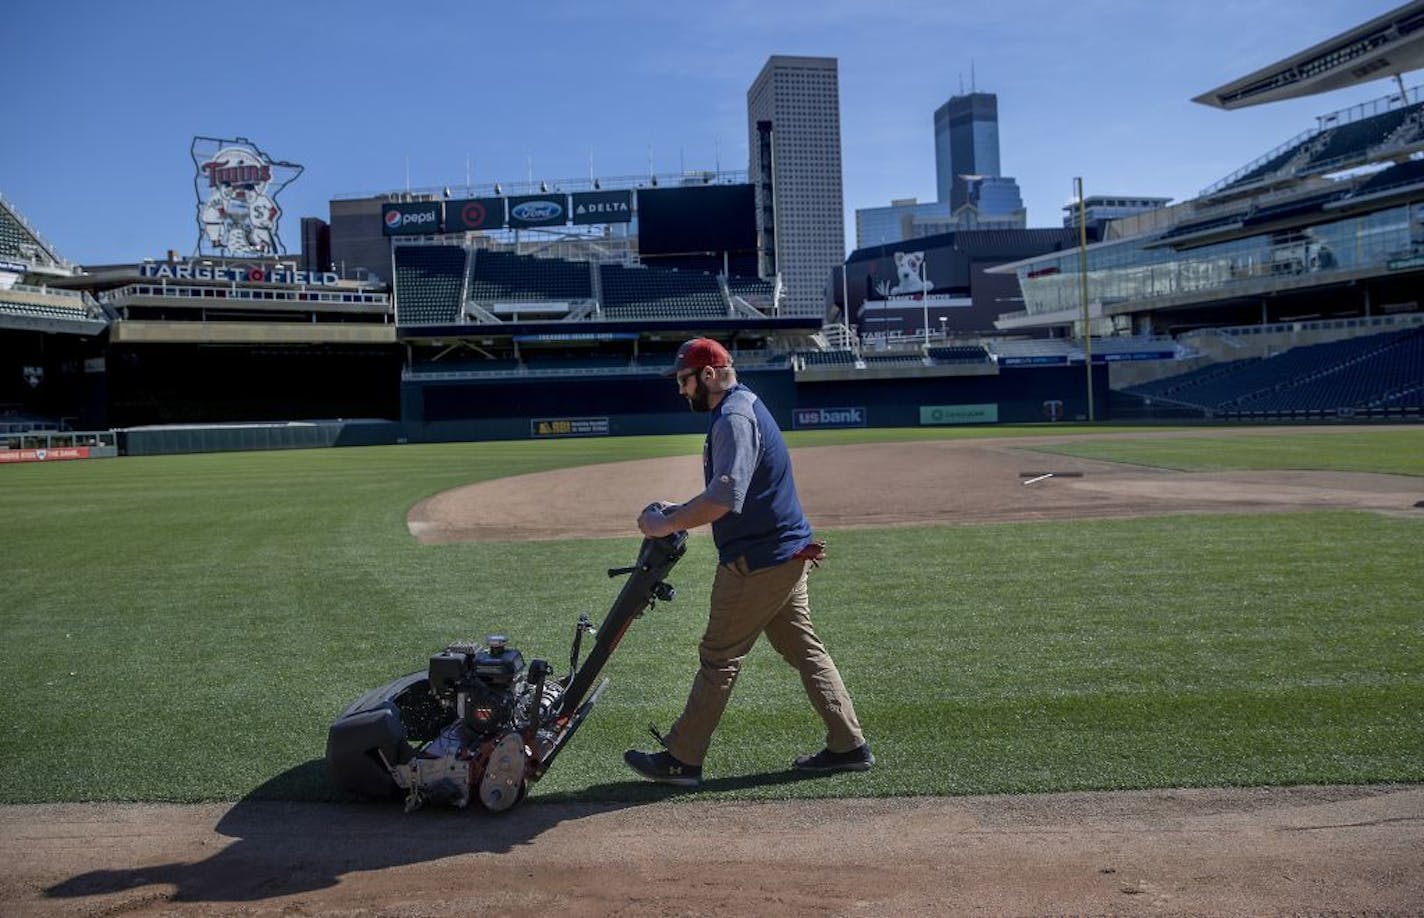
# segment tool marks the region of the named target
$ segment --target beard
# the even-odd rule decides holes
[[[711,411],[711,394],[707,388],[705,383],[700,377],[694,378],[694,392],[687,398],[691,412],[704,413]]]

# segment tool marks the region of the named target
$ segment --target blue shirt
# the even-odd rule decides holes
[[[799,502],[786,443],[772,415],[754,392],[739,383],[727,391],[712,414],[708,436],[704,445],[704,475],[707,498],[730,507],[731,511],[711,524],[721,563],[731,563],[743,556],[752,570],[773,566],[788,561],[811,541],[812,531]]]

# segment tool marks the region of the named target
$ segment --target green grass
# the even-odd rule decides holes
[[[832,532],[832,561],[813,576],[813,614],[849,685],[882,766],[866,774],[789,783],[781,778],[792,755],[818,747],[821,731],[793,673],[763,644],[752,653],[706,765],[712,796],[731,798],[940,794],[1202,785],[1381,782],[1424,780],[1424,626],[1418,558],[1424,523],[1363,513],[1311,513]],[[637,539],[421,546],[405,533],[404,514],[416,499],[473,480],[575,464],[697,452],[699,437],[672,437],[218,454],[61,463],[0,469],[5,595],[0,607],[0,802],[92,800],[228,800],[242,797],[331,798],[319,765],[328,723],[355,696],[423,663],[450,640],[504,630],[529,657],[548,657],[562,673],[578,612],[602,618],[618,587],[603,571],[631,560]],[[630,781],[618,757],[677,716],[694,668],[713,562],[710,540],[698,536],[672,577],[680,596],[636,623],[605,672],[613,682],[579,736],[535,791],[535,799],[653,799],[662,790]],[[1310,439],[1309,456],[1338,468],[1368,456],[1378,470],[1420,474],[1417,431],[1282,436],[1274,455]],[[1274,438],[1219,437],[1209,430],[1183,440],[1084,440],[1072,446],[1181,468],[1244,443],[1251,456],[1267,455]],[[862,441],[870,431],[797,433],[797,444]]]

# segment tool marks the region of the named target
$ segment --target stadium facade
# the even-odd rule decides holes
[[[65,260],[5,199],[0,209],[0,461],[116,452],[692,432],[702,427],[661,374],[681,340],[703,334],[726,342],[741,370],[787,428],[972,424],[1120,417],[1421,418],[1424,407],[1424,102],[1415,89],[1335,112],[1185,201],[1104,220],[1085,246],[1076,228],[950,231],[860,248],[843,259],[837,71],[833,58],[771,58],[747,95],[752,168],[747,174],[706,172],[385,193],[332,201],[330,221],[304,224],[301,256],[286,255],[277,231],[281,174],[254,146],[207,144],[195,159],[201,255],[82,268]],[[1321,44],[1310,66],[1354,68],[1365,30]],[[1419,1],[1390,19],[1408,25]],[[1100,217],[1122,196],[1100,196]]]

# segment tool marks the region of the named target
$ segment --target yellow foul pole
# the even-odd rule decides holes
[[[1077,176],[1074,180],[1078,201],[1078,212],[1080,255],[1080,263],[1079,267],[1082,317],[1082,338],[1087,390],[1087,415],[1089,423],[1095,421],[1091,350],[1091,335],[1088,293],[1086,218],[1082,178]]]

